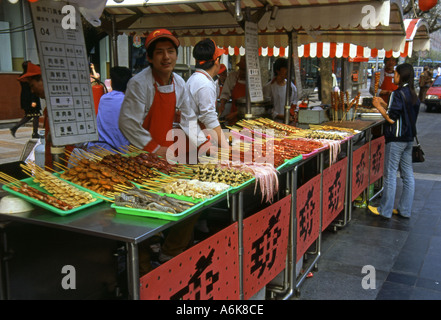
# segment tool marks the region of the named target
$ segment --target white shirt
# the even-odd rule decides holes
[[[151,67],[147,67],[129,80],[121,110],[119,120],[119,127],[121,131],[131,144],[142,149],[152,140],[151,134],[146,130],[142,126],[153,102],[156,90],[154,85],[155,81],[153,76]],[[173,84],[162,86],[157,85],[160,92],[167,93],[175,91],[176,97],[176,110],[181,110],[181,119],[180,126],[188,136],[191,142],[198,146],[206,141],[206,137],[198,128],[196,115],[193,110],[189,107],[188,96],[186,90],[185,82],[181,76],[173,72]],[[192,134],[196,128],[199,134]]]
[[[272,114],[273,118],[275,119],[277,115],[281,114],[285,114],[286,87],[286,84],[281,86],[275,81],[270,81],[264,86],[263,90],[264,96],[270,98],[273,105],[273,109]],[[289,102],[291,106],[292,104],[297,105],[298,100],[297,97],[297,90],[294,84],[291,81],[291,97]]]
[[[192,108],[198,119],[208,129],[212,129],[219,126],[218,115],[216,111],[217,93],[217,87],[215,82],[209,74],[204,69],[196,69],[196,72],[191,75],[186,84],[189,95],[189,106]]]

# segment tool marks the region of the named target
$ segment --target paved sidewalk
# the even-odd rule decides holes
[[[32,127],[20,127],[16,133],[16,138],[12,137],[9,129],[0,129],[0,164],[13,162],[19,160],[22,153],[23,149],[29,140],[31,140],[32,132]]]

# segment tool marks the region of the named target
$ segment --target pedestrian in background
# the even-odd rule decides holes
[[[24,81],[20,81],[21,89],[20,101],[21,109],[23,109],[26,115],[16,124],[10,129],[11,134],[14,138],[16,132],[19,128],[27,123],[31,120],[33,121],[33,129],[32,138],[37,139],[39,138],[38,130],[39,126],[39,118],[41,115],[41,109],[40,98],[35,94],[31,92],[31,88],[28,82]],[[23,73],[19,76],[22,76],[27,73],[28,65],[29,60],[22,63]]]
[[[369,210],[376,215],[380,215],[386,218],[391,218],[393,213],[409,218],[411,215],[415,186],[412,163],[412,153],[413,141],[416,135],[416,122],[420,107],[420,102],[416,94],[414,87],[414,70],[412,65],[405,63],[396,67],[394,74],[394,83],[398,85],[398,89],[391,94],[389,106],[386,112],[387,103],[380,97],[373,97],[373,105],[382,114],[386,121],[384,131],[386,145],[385,150],[384,177],[383,193],[379,207],[368,206]],[[400,168],[400,176],[403,181],[403,189],[398,204],[398,208],[394,210],[394,203],[396,191],[396,185],[397,173]]]
[[[419,94],[419,98],[421,102],[424,102],[426,95],[427,92],[433,82],[432,78],[433,78],[432,72],[430,70],[428,66],[425,66],[424,69],[423,73],[420,75],[419,84],[420,89]]]

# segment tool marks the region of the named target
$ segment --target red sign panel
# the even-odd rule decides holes
[[[371,141],[371,150],[370,173],[370,183],[372,184],[383,176],[384,165],[385,147],[385,140],[384,136]]]
[[[239,278],[238,245],[237,223],[235,223],[216,234],[192,247],[179,255],[143,276],[140,280],[140,298],[144,300],[229,300],[236,300],[240,299]]]
[[[352,167],[352,202],[368,187],[369,181],[368,182],[369,174],[369,145],[368,143],[353,152]]]
[[[287,249],[289,233],[289,225],[291,209],[291,195],[290,195],[261,211],[244,220],[243,227],[244,264],[243,281],[244,298],[249,299],[281,272],[286,266]]]
[[[297,210],[296,214],[297,218],[297,250],[296,252],[297,262],[319,236],[320,228],[320,181],[321,175],[318,175],[297,189]]]
[[[338,215],[344,208],[347,170],[347,157],[327,168],[323,172],[323,198],[322,221],[322,231],[326,229],[328,226]]]

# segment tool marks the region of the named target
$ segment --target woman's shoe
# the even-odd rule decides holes
[[[388,220],[389,219],[391,219],[380,214],[379,210],[378,212],[378,207],[374,207],[369,205],[368,206],[369,211],[373,214],[381,217]]]
[[[10,128],[10,132],[13,137],[16,138],[15,134],[17,130],[16,128]]]
[[[378,207],[374,207],[369,205],[368,206],[369,211],[375,215],[380,215],[379,210],[378,212]]]

